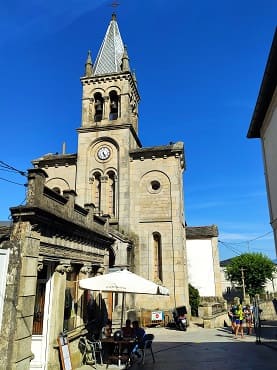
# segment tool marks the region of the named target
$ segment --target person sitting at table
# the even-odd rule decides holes
[[[126,338],[131,338],[135,336],[134,334],[134,330],[132,326],[131,325],[131,320],[129,319],[127,319],[125,325],[125,327],[122,327],[123,337]]]
[[[134,337],[136,338],[136,342],[132,350],[132,354],[134,354],[138,357],[141,357],[140,352],[139,354],[138,349],[143,347],[143,339],[145,335],[146,334],[144,329],[143,328],[139,326],[139,322],[137,320],[132,322],[132,326],[134,331]]]
[[[109,319],[108,319],[106,324],[102,329],[102,338],[107,338],[111,337],[112,331],[112,321]]]

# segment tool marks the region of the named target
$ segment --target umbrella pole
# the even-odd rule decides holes
[[[124,312],[125,300],[125,292],[123,292],[122,295],[122,304],[121,319],[121,324],[120,328],[124,327],[123,326],[123,316]]]

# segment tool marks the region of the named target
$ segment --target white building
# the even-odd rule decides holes
[[[217,226],[213,225],[212,226],[192,227],[186,227],[186,236],[187,240],[186,242],[187,252],[188,274],[188,278],[189,282],[193,287],[197,288],[201,297],[214,296],[222,296],[222,294],[218,249],[218,231]]]
[[[277,32],[275,29],[275,34],[273,40],[260,89],[256,104],[250,125],[247,136],[249,138],[259,138],[261,139],[264,164],[264,168],[269,206],[270,220],[273,229],[275,240],[275,248],[277,253],[277,160],[276,162],[277,154],[277,92],[276,88],[277,82]]]

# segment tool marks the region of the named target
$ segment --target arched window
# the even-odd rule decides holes
[[[116,176],[114,172],[113,171],[109,171],[108,174],[108,183],[107,192],[108,192],[107,196],[107,200],[108,212],[110,215],[111,216],[115,216],[115,178]]]
[[[58,187],[54,187],[52,190],[59,194],[61,194],[61,189]]]
[[[104,100],[102,96],[99,92],[98,92],[94,94],[94,102],[95,100],[94,106],[95,110],[94,121],[97,122],[101,121],[103,118],[103,112]]]
[[[162,253],[161,236],[159,233],[155,232],[154,234],[153,232],[153,243],[154,249],[153,247],[154,253],[154,279],[162,282],[163,278],[162,273]]]
[[[97,211],[100,212],[101,206],[101,176],[100,172],[96,172],[93,174],[92,191],[92,199],[94,204]]]
[[[112,90],[109,94],[110,102],[110,109],[109,120],[116,120],[118,117],[119,113],[119,98],[116,92],[117,91]]]

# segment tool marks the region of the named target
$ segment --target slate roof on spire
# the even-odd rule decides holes
[[[96,59],[93,70],[93,75],[99,75],[113,73],[121,72],[122,57],[124,52],[124,47],[123,43],[117,23],[115,14],[113,14],[112,17]]]

